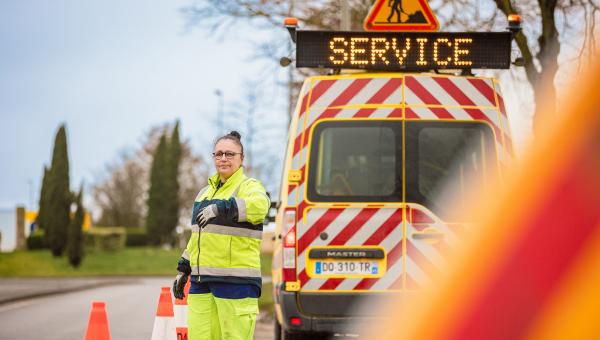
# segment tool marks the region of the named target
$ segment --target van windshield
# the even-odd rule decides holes
[[[314,202],[399,202],[403,201],[422,204],[443,218],[447,214],[441,201],[448,198],[448,193],[452,193],[453,199],[463,199],[466,192],[465,178],[469,175],[492,176],[497,170],[493,133],[488,125],[479,122],[420,121],[362,120],[326,121],[317,124],[313,132],[309,162],[308,185],[308,199]],[[405,173],[403,173],[403,144],[405,163]]]

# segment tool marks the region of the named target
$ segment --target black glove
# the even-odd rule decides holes
[[[190,276],[184,273],[180,273],[177,277],[173,284],[173,293],[176,299],[184,299],[185,295],[185,294],[184,290],[189,277]]]
[[[191,275],[191,267],[189,261],[186,260],[182,258],[178,263],[177,270],[180,274],[181,273],[188,275],[188,276]]]

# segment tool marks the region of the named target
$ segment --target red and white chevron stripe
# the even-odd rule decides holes
[[[454,227],[445,224],[426,209],[418,205],[408,204],[404,209],[417,209],[427,214],[434,221],[426,225],[405,221],[402,208],[310,208],[304,221],[298,222],[298,244],[297,248],[299,277],[302,289],[306,291],[321,290],[403,290],[403,231],[406,227],[406,273],[407,289],[415,289],[420,286],[429,283],[431,274],[441,270],[445,264],[445,254],[459,243],[459,238]],[[379,278],[321,278],[308,276],[306,267],[308,250],[312,247],[337,246],[342,245],[358,247],[379,245],[386,249],[387,257],[387,270],[384,276]],[[412,236],[426,227],[432,227],[444,234],[444,238],[436,243],[429,243]],[[325,232],[328,236],[324,241],[318,236]]]
[[[428,106],[433,116],[429,115],[430,119],[482,120],[490,124],[496,133],[496,137],[501,145],[512,144],[510,137],[503,132],[500,114],[497,107],[494,86],[491,80],[475,78],[420,76],[407,76],[405,92],[407,107],[413,107]],[[421,118],[411,113],[407,108],[406,118]],[[449,111],[455,107],[460,107],[460,110]]]
[[[500,123],[503,129],[507,135],[511,135],[511,131],[505,106],[503,97],[502,96],[501,90],[498,83],[494,81],[494,85],[497,101],[497,108],[500,113]],[[512,141],[509,139],[505,141],[504,146],[506,151],[512,158],[514,154]]]
[[[456,77],[434,76],[426,75],[428,76],[405,76],[406,85],[405,90],[405,104],[408,106],[422,106],[441,105],[454,107],[459,106],[485,107],[492,108],[496,107],[493,84],[491,79]]]
[[[312,208],[307,211],[305,221],[299,221],[297,232],[298,241],[297,245],[299,278],[303,290],[341,290],[402,289],[402,243],[403,233],[402,229],[403,213],[402,208]],[[345,279],[335,278],[311,278],[307,275],[306,268],[307,256],[309,247],[322,246],[338,246],[341,245],[350,245],[355,246],[368,245],[372,246],[377,245],[385,247],[387,255],[387,271],[382,278],[349,278]],[[318,236],[323,232],[327,233],[328,237],[325,241]]]

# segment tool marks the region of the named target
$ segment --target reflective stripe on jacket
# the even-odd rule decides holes
[[[220,183],[219,175],[215,174],[208,181],[209,185],[200,191],[194,203],[192,218],[192,234],[182,257],[190,262],[192,270],[192,279],[204,282],[250,283],[260,285],[261,281],[260,258],[260,244],[262,237],[262,224],[268,212],[270,205],[270,201],[262,184],[258,180],[244,176],[243,168],[239,168],[224,184]],[[219,211],[218,216],[210,221],[201,231],[195,223],[196,216],[200,210],[210,204],[216,204]]]

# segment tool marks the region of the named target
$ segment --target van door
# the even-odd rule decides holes
[[[444,268],[448,254],[457,244],[469,221],[463,216],[457,216],[456,211],[465,211],[466,197],[475,184],[485,186],[490,178],[497,175],[498,161],[493,130],[486,122],[407,120],[405,130],[406,181],[405,186],[407,207],[406,230],[406,286],[407,290],[418,289],[431,282],[431,276]]]
[[[403,290],[403,225],[404,211],[402,201],[402,119],[370,120],[352,118],[323,120],[316,123],[310,134],[310,153],[307,160],[307,184],[305,201],[309,203],[297,225],[297,254],[299,278],[302,292],[345,292]]]

